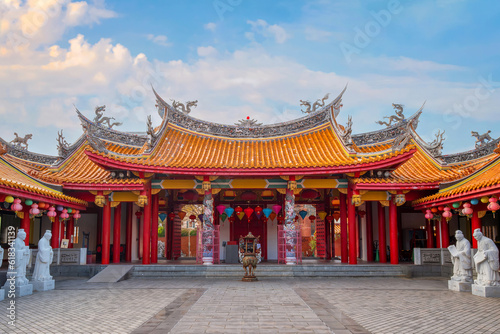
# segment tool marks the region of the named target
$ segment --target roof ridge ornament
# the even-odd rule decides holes
[[[250,116],[247,116],[246,119],[244,119],[238,120],[238,123],[235,123],[235,125],[245,127],[260,126],[263,124],[261,123],[257,123],[257,120],[253,119],[250,119]]]
[[[95,112],[96,116],[93,121],[94,121],[96,125],[98,125],[102,127],[105,127],[105,123],[107,123],[107,128],[112,129],[114,125],[115,126],[119,126],[123,124],[124,123],[119,122],[115,122],[111,123],[111,120],[115,120],[115,118],[113,117],[107,117],[103,116],[106,106],[104,105],[102,106],[96,106],[95,108]]]
[[[426,145],[428,147],[426,147],[429,151],[434,157],[437,157],[442,155],[443,143],[446,138],[444,137],[445,131],[438,130],[438,133],[434,135],[436,137],[433,141]]]
[[[352,134],[352,126],[353,124],[351,115],[348,116],[348,121],[345,127],[341,125],[338,125],[339,133],[345,145],[350,149],[352,149],[353,144],[354,144],[351,136]]]
[[[475,131],[471,131],[471,135],[476,138],[475,147],[476,149],[488,143],[493,141],[493,138],[489,135],[491,132],[491,130],[488,130],[486,133],[479,135],[479,133]]]
[[[390,120],[388,122],[382,121],[377,121],[376,123],[380,125],[385,125],[389,128],[394,120],[395,124],[402,122],[405,118],[403,111],[404,106],[405,105],[392,103],[392,105],[395,110],[396,115],[392,115],[388,117],[384,115],[384,118],[386,118]]]
[[[23,137],[21,137],[15,132],[14,131],[15,138],[11,141],[9,142],[14,146],[21,149],[28,151],[28,140],[32,139],[33,134],[28,134]],[[22,146],[23,144],[24,146],[24,147]]]
[[[198,100],[190,101],[185,102],[185,104],[175,100],[171,99],[172,103],[172,106],[176,111],[181,112],[185,114],[189,114],[191,111],[191,107],[197,107]]]
[[[321,99],[317,99],[311,106],[311,102],[307,100],[300,100],[300,106],[304,106],[308,108],[305,110],[301,110],[302,112],[307,114],[315,112],[319,109],[320,109],[325,106],[325,101],[328,100],[329,96],[330,93],[328,93]]]
[[[61,128],[60,134],[58,131],[57,146],[58,153],[61,158],[65,158],[68,154],[70,150],[69,151],[70,146],[63,135],[63,131]]]
[[[158,136],[155,133],[153,125],[152,127],[152,122],[151,115],[148,115],[147,118],[147,135],[149,136],[147,145],[150,150],[154,145]]]

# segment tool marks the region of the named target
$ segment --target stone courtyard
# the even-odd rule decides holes
[[[0,302],[1,313],[0,332],[5,333],[335,333],[339,334],[354,333],[500,333],[500,299],[476,297],[468,293],[460,293],[447,290],[447,281],[443,278],[303,278],[263,278],[257,282],[248,283],[232,279],[206,279],[176,278],[156,279],[134,278],[116,283],[86,283],[86,279],[61,277],[56,280],[56,290],[36,293],[16,300],[16,328],[9,326],[7,316],[8,300]]]

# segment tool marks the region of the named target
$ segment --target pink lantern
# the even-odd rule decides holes
[[[468,215],[472,215],[473,211],[472,207],[471,209],[471,204],[469,203],[464,203],[463,205],[464,209],[462,210],[463,214]]]
[[[451,219],[452,215],[452,214],[449,207],[444,207],[444,211],[442,215],[448,222]]]
[[[21,200],[18,198],[16,198],[13,202],[13,204],[11,206],[11,210],[18,212],[16,211],[22,211],[23,207],[20,203],[21,203]]]
[[[282,206],[280,205],[273,205],[272,207],[273,211],[277,214],[279,214],[279,213],[281,210]]]
[[[433,218],[433,214],[432,214],[431,210],[427,209],[429,210],[426,210],[425,218],[429,220],[431,220]]]
[[[38,208],[38,204],[34,203],[31,206],[31,208],[29,212],[32,215],[37,215],[41,212],[40,211]]]
[[[494,219],[495,217],[495,212],[500,209],[500,205],[498,203],[498,199],[495,197],[491,197],[490,199],[489,197],[489,202],[490,202],[487,207],[488,210],[492,211]]]
[[[56,217],[57,213],[56,215],[55,209],[52,205],[51,207],[49,207],[47,214],[48,217],[52,218]]]
[[[220,205],[216,206],[216,208],[220,215],[221,214],[224,212],[224,211],[226,207],[224,206],[226,205]]]
[[[63,219],[67,219],[69,218],[69,214],[67,213],[67,209],[63,209],[61,214],[60,215],[61,218]]]
[[[74,215],[73,213],[73,218],[75,219],[79,219],[81,218],[81,214],[80,214],[79,210],[75,210]]]

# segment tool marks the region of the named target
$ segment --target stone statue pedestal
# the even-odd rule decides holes
[[[0,290],[0,301],[4,300],[5,296],[5,291],[2,287]]]
[[[31,284],[27,284],[20,286],[16,286],[15,291],[15,298],[33,294],[33,285]],[[8,290],[4,288],[3,290],[5,290],[4,296],[10,290]]]
[[[204,265],[211,265],[215,264],[213,262],[213,257],[209,256],[211,257],[202,257],[203,266]]]
[[[452,291],[465,292],[470,292],[471,290],[472,283],[462,282],[452,280],[448,280],[448,289]]]
[[[54,290],[55,288],[55,280],[51,279],[53,280],[41,281],[33,281],[33,287],[35,291],[43,291]]]
[[[481,286],[476,284],[472,284],[472,294],[478,296],[490,298],[500,298],[500,286]]]

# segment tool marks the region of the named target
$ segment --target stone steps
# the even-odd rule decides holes
[[[281,265],[262,265],[257,267],[255,272],[257,277],[408,277],[408,266],[392,265],[333,265],[329,266],[315,265],[297,265],[293,266]],[[211,266],[193,265],[136,265],[130,272],[130,277],[232,277],[241,277],[244,271],[241,265],[215,265]]]

